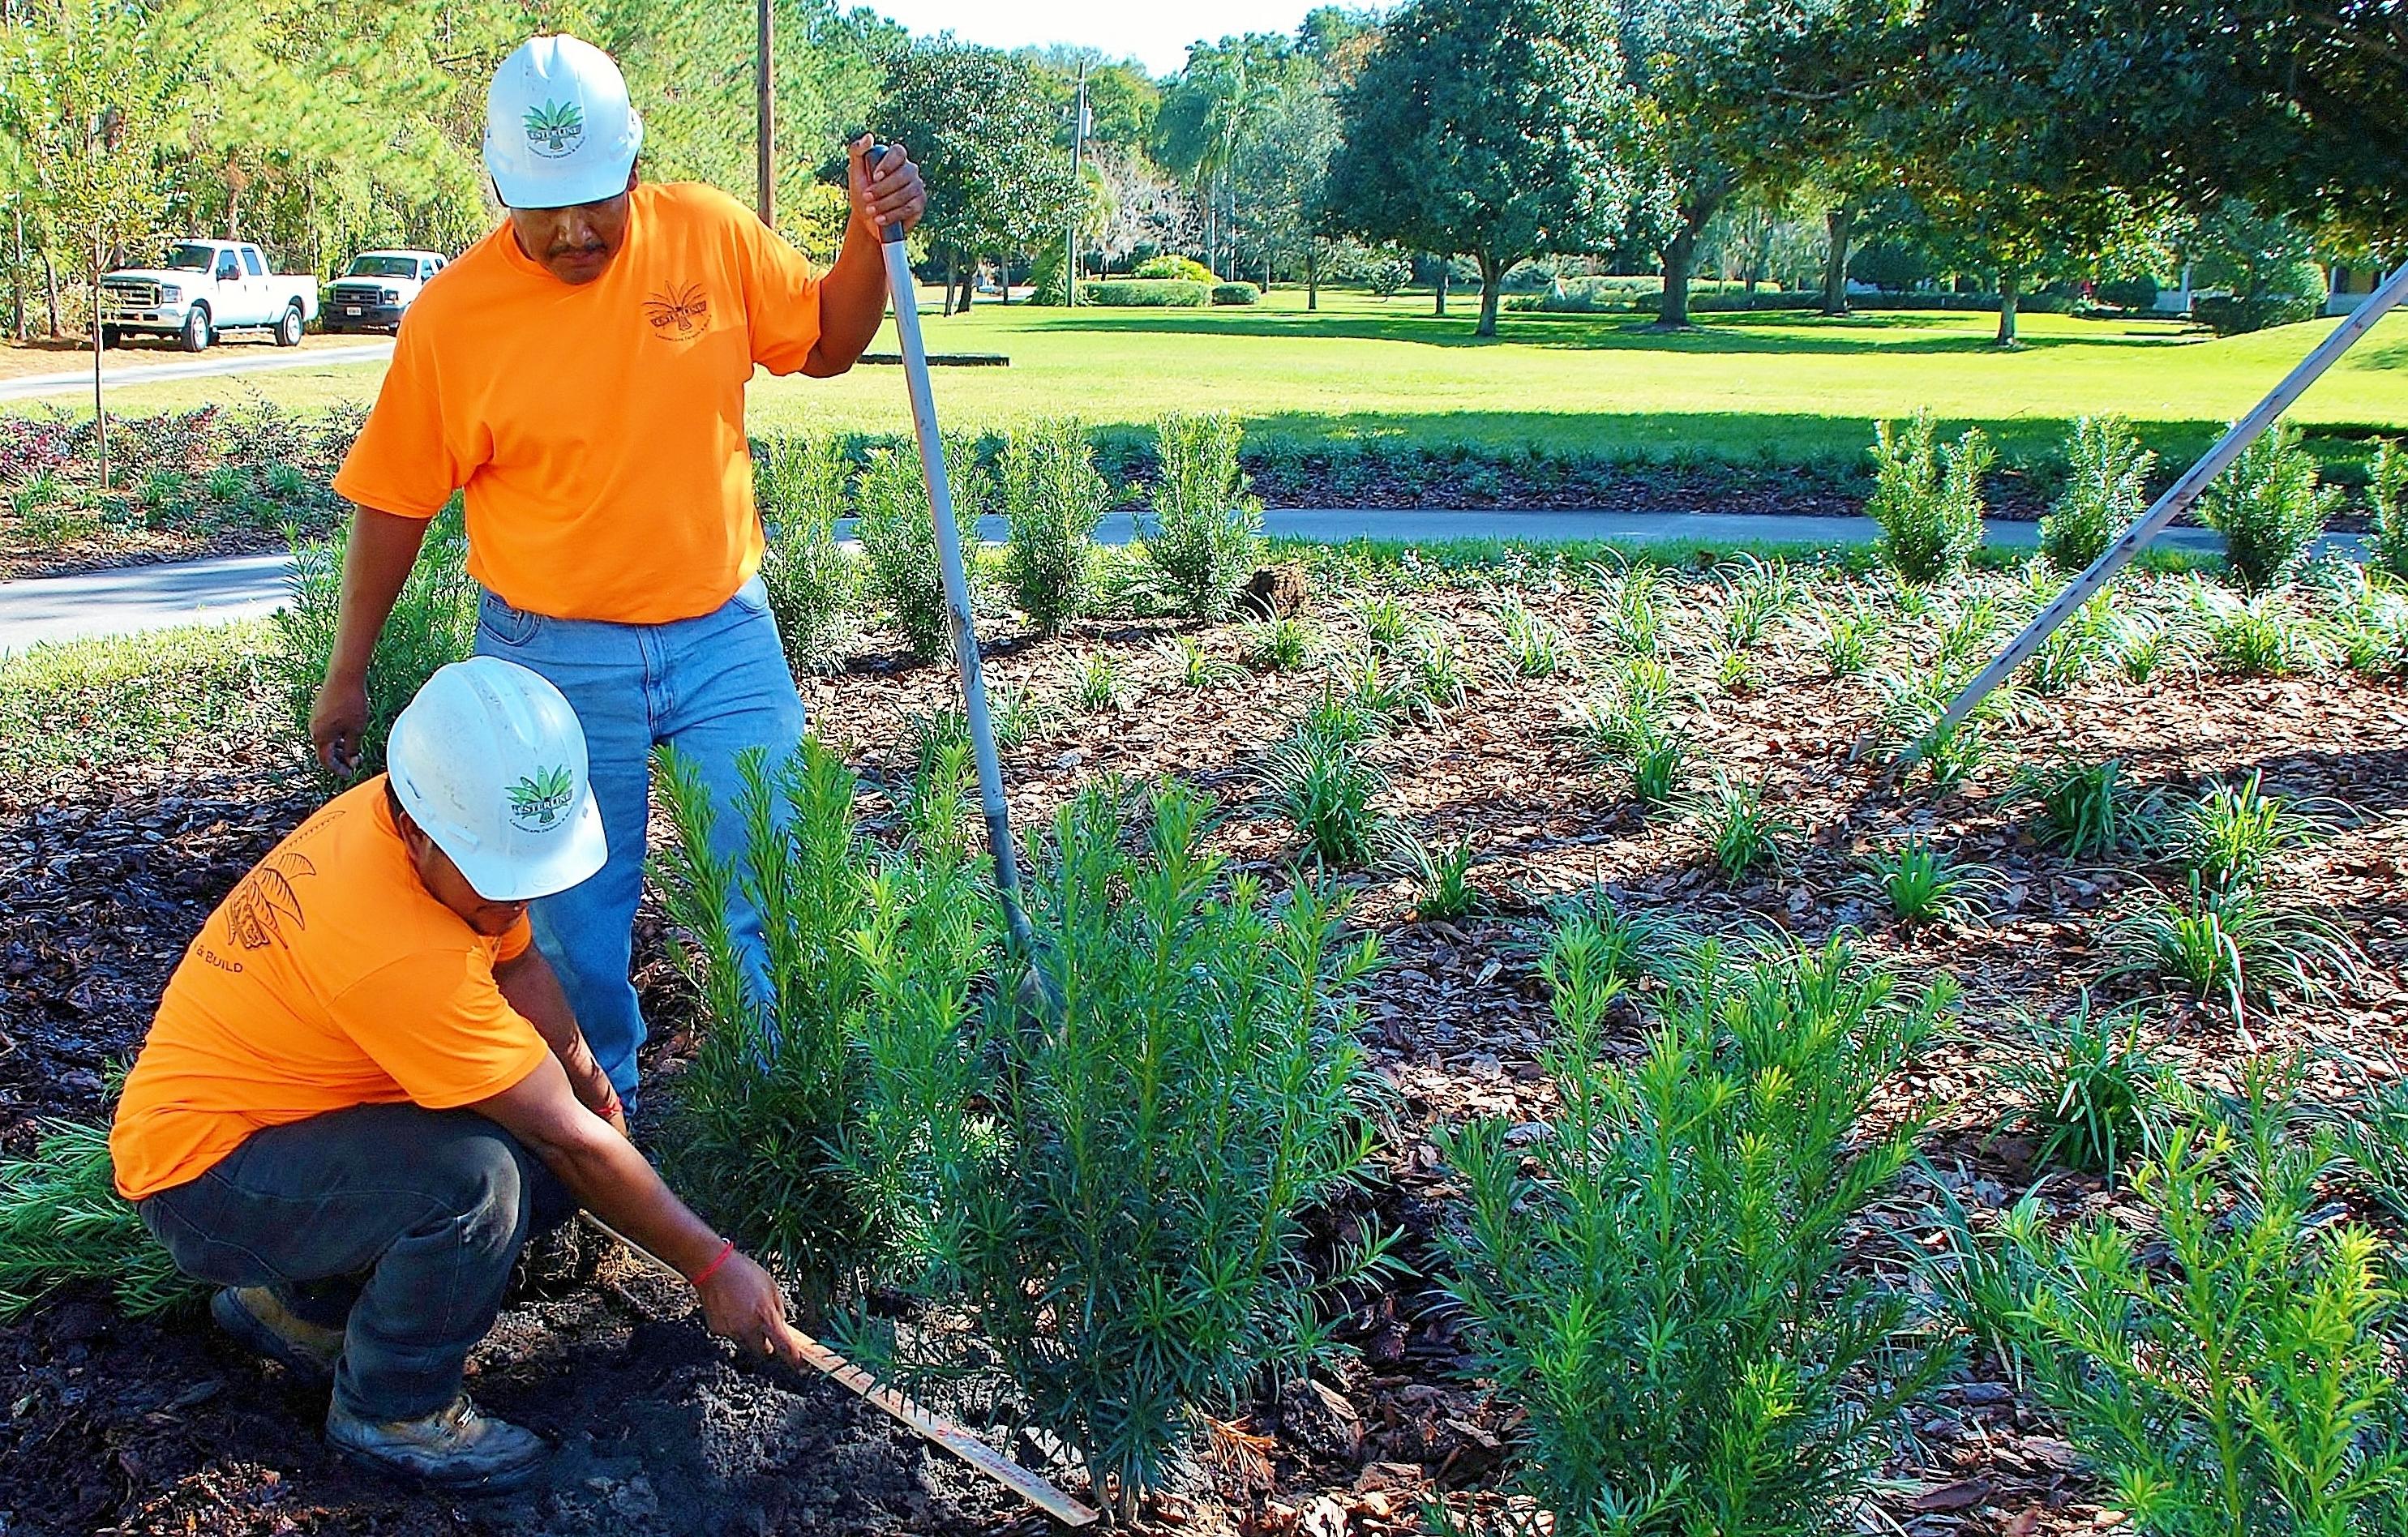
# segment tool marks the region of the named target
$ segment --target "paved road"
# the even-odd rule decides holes
[[[194,355],[188,361],[104,366],[103,381],[108,389],[178,380],[229,376],[382,360],[390,356],[394,344],[390,338],[346,345],[292,350],[278,348],[244,348]],[[23,376],[0,381],[0,402],[90,394],[93,378],[88,365],[79,370]]]
[[[285,556],[267,553],[141,567],[0,583],[0,654],[42,642],[265,616],[284,600]],[[1676,514],[1559,511],[1328,510],[1273,509],[1266,514],[1268,532],[1324,543],[1361,538],[1406,541],[1487,538],[1541,542],[1579,539],[1745,540],[1824,546],[1871,542],[1876,531],[1869,519],[1743,514]],[[2000,521],[1990,524],[1986,536],[1996,544],[2030,547],[2038,537],[2033,524]],[[2159,543],[2212,552],[2219,541],[2206,530],[2179,528],[2161,536]],[[1131,515],[1115,512],[1096,531],[1102,543],[1126,543],[1135,536]],[[992,541],[1005,537],[1003,519],[984,519],[980,533]],[[2358,539],[2337,535],[2327,543],[2354,553]]]

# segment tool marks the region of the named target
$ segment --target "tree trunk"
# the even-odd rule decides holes
[[[961,288],[956,313],[968,313],[974,305],[978,260],[974,257],[964,266],[961,277]]]
[[[52,340],[62,339],[64,334],[61,320],[58,284],[55,267],[49,251],[46,248],[42,256],[45,278],[48,307],[49,335]]]
[[[1855,211],[1848,204],[1842,203],[1827,210],[1826,219],[1829,251],[1824,278],[1821,314],[1830,317],[1845,316],[1849,313],[1846,284]]]
[[[1479,258],[1482,285],[1479,319],[1475,330],[1475,337],[1491,338],[1496,336],[1502,279],[1507,266],[1503,261],[1490,254],[1483,253]]]
[[[1451,262],[1451,255],[1440,254],[1438,258],[1438,274],[1435,285],[1435,316],[1445,317]]]
[[[95,239],[93,245],[93,277],[91,285],[93,368],[99,490],[105,496],[110,484],[108,425],[103,391],[103,374],[104,333],[101,322],[101,277],[104,267],[99,241]]]
[[[27,275],[22,206],[13,210],[13,256],[11,267],[12,335],[20,343],[27,339],[27,323],[23,291]]]
[[[1007,258],[998,258],[999,289],[1000,302],[1008,306],[1010,302],[1010,260]]]
[[[1305,271],[1308,293],[1308,311],[1317,311],[1317,241],[1308,240],[1305,261]]]
[[[958,278],[959,261],[958,252],[949,251],[946,259],[946,268],[940,313],[949,317],[953,312],[953,304]]]
[[[1995,344],[2003,349],[2017,346],[2016,323],[2019,292],[2019,277],[2012,273],[2001,273],[2000,280],[2000,322]]]
[[[1686,330],[1692,325],[1688,311],[1688,291],[1695,256],[1698,225],[1684,222],[1662,250],[1663,287],[1656,330]]]

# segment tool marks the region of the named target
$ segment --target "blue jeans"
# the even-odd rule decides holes
[[[737,758],[749,750],[761,750],[773,767],[798,750],[805,714],[759,580],[755,577],[717,610],[695,618],[652,625],[552,618],[517,610],[489,592],[482,597],[476,651],[524,665],[558,686],[580,719],[587,740],[591,781],[603,820],[609,853],[604,869],[573,889],[534,902],[529,915],[536,943],[557,973],[589,1047],[623,1098],[633,1103],[638,1081],[637,1053],[647,1033],[630,975],[632,925],[642,890],[652,751],[666,743],[696,766],[715,807],[714,855],[731,858],[741,849]],[[738,892],[729,919],[737,944],[756,972],[765,965],[758,915]]]

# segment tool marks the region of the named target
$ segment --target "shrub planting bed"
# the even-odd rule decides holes
[[[2403,1321],[2379,1286],[2398,1276],[2405,1113],[2368,1091],[2408,1043],[2408,601],[2386,579],[2268,559],[2255,596],[2201,576],[2130,575],[2042,654],[2007,697],[1893,780],[1894,753],[2055,586],[2044,571],[1956,571],[1944,447],[1899,446],[1894,536],[1936,579],[1750,560],[1683,567],[1353,551],[1305,556],[1301,610],[1279,619],[1176,617],[1218,610],[1243,532],[1199,523],[1206,485],[1235,491],[1232,439],[1196,422],[1168,429],[1187,480],[1153,498],[1170,564],[1118,553],[1067,570],[1096,492],[1075,455],[998,488],[1030,542],[982,573],[1005,768],[1059,984],[1089,970],[1056,1034],[1021,1034],[1003,998],[963,806],[952,683],[874,599],[823,625],[801,689],[825,747],[792,791],[811,806],[785,991],[828,1027],[795,1052],[869,1052],[843,1073],[726,1093],[758,1057],[725,1033],[744,1011],[709,944],[710,870],[687,863],[639,923],[639,986],[654,1019],[644,1135],[662,1152],[745,1147],[762,1114],[839,1128],[869,1157],[812,1163],[810,1138],[698,1193],[749,1229],[773,1190],[796,1242],[882,1232],[813,1281],[814,1295],[867,1300],[846,1336],[1073,1487],[1093,1467],[1158,1529],[1273,1534],[1511,1529],[1545,1499],[1561,1532],[1871,1529],[1928,1535],[2310,1530],[2300,1507],[2346,1508],[2348,1534],[2397,1530]],[[1035,1531],[1033,1519],[836,1391],[738,1364],[686,1318],[687,1295],[607,1256],[592,1282],[523,1288],[474,1365],[480,1399],[563,1448],[533,1491],[477,1505],[427,1498],[337,1467],[314,1438],[320,1405],[184,1313],[136,1317],[100,1278],[59,1286],[0,1334],[0,1512],[17,1531]],[[153,641],[155,676],[204,679],[222,705],[55,744],[0,783],[0,1155],[30,1158],[46,1118],[91,1124],[201,915],[324,789],[301,764],[277,668],[226,671],[209,639]],[[2101,1289],[2138,1298],[2127,1324],[2196,1381],[2232,1339],[2225,1417],[2119,1372],[2071,1309]],[[1148,989],[1143,945],[1177,935],[1173,970],[1251,1023],[1236,1056]],[[123,659],[79,648],[0,688],[26,719],[125,674]],[[1182,1259],[1234,1257],[1238,1229],[1268,1244],[1202,1300],[1116,1313]],[[1095,1290],[1079,1345],[1006,1277]],[[1081,1252],[1088,1213],[1157,1211],[1151,1242]],[[2300,1474],[2269,1450],[2285,1432],[2324,1447],[2324,1473]],[[2323,1401],[2279,1366],[2326,1361],[2349,1390]],[[807,539],[803,592],[852,592]],[[673,851],[693,813],[662,798],[654,846]],[[1142,1148],[1222,1149],[1195,1166],[1147,1169]],[[2241,1526],[2176,1524],[2240,1490]],[[952,1211],[1023,1219],[949,1237]],[[672,924],[698,940],[682,975],[664,945]],[[1080,1167],[1068,1126],[1117,1151]],[[266,653],[304,633],[256,627],[245,644]],[[2295,1274],[2325,1306],[2249,1278]],[[791,465],[804,505],[828,471]],[[1007,608],[1037,594],[1045,632]]]

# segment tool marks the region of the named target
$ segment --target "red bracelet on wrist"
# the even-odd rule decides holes
[[[731,1239],[723,1242],[723,1247],[714,1259],[698,1273],[690,1278],[690,1284],[698,1288],[725,1265],[736,1250]]]

